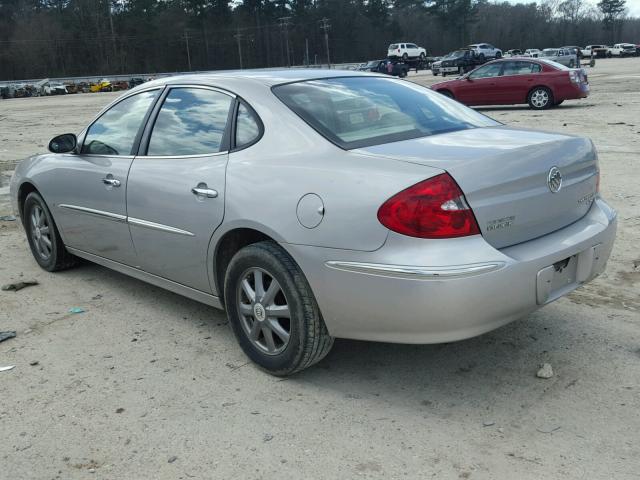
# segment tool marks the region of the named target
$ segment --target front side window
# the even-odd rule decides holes
[[[238,108],[236,123],[235,144],[235,148],[241,148],[255,141],[260,135],[260,127],[258,121],[252,112],[243,104],[241,102]]]
[[[502,68],[502,63],[493,63],[495,64],[490,64],[480,67],[474,71],[470,74],[470,78],[473,79],[491,78],[499,76]]]
[[[107,111],[88,129],[81,151],[84,154],[115,155],[131,155],[135,140],[147,112],[158,94],[159,90],[154,90],[133,95],[119,102]]]
[[[147,155],[152,156],[169,156],[202,155],[220,152],[227,124],[229,111],[233,100],[230,96],[220,92],[201,88],[173,88],[166,97],[155,122],[149,143]]]
[[[417,85],[386,78],[347,77],[319,80],[305,81],[273,87],[274,94],[293,111],[328,140],[345,149],[358,148],[470,128],[500,125],[495,121],[443,96]]]

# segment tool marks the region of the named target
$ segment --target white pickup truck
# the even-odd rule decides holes
[[[423,61],[426,57],[426,49],[417,46],[416,44],[403,42],[400,42],[389,45],[388,50],[388,58],[397,58],[405,60],[410,59],[415,59],[419,58]]]
[[[632,56],[636,55],[636,47],[634,44],[626,43],[617,43],[613,47],[609,49],[609,56],[621,57],[626,56]]]

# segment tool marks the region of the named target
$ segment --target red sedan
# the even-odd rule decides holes
[[[564,100],[584,98],[589,95],[589,86],[585,72],[580,69],[571,69],[552,61],[522,57],[496,60],[485,64],[457,79],[433,84],[431,88],[464,104],[472,106],[479,105],[503,105],[528,103],[532,109],[544,109],[561,104]]]

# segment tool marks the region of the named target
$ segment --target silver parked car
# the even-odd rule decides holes
[[[245,353],[260,366],[276,375],[287,375],[314,364],[328,353],[335,337],[406,343],[448,342],[475,336],[522,317],[593,279],[604,269],[614,241],[617,215],[598,194],[599,170],[596,153],[589,139],[507,127],[429,89],[385,76],[362,73],[309,70],[288,70],[174,77],[152,81],[128,92],[105,109],[79,135],[65,134],[52,139],[49,153],[28,158],[19,165],[10,185],[14,210],[21,217],[34,258],[46,271],[64,270],[83,258],[225,310],[234,332]]]
[[[568,48],[549,48],[543,50],[538,57],[548,60],[554,61],[570,68],[575,68],[580,66],[578,56],[576,52],[571,50]]]

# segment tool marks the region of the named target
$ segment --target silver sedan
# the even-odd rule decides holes
[[[315,70],[288,70],[174,77],[150,82],[130,91],[108,106],[81,133],[60,135],[51,141],[48,153],[26,159],[18,166],[10,186],[15,212],[21,217],[35,261],[47,271],[59,271],[85,259],[225,310],[242,349],[255,363],[275,375],[287,375],[313,365],[328,353],[336,337],[389,342],[422,343],[450,342],[478,335],[522,317],[593,279],[604,270],[615,238],[616,214],[599,195],[599,166],[592,142],[580,137],[507,127],[435,92],[411,83],[379,75]]]

